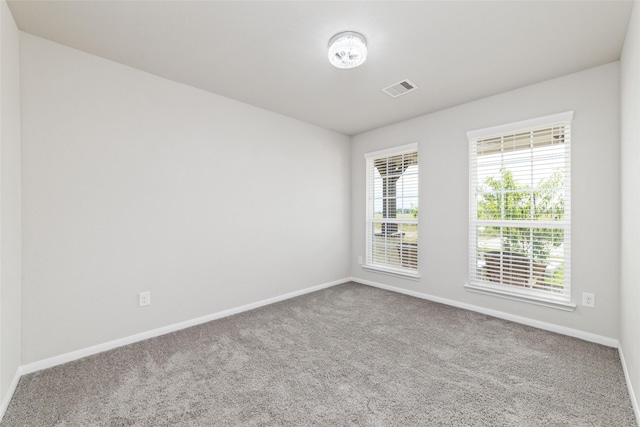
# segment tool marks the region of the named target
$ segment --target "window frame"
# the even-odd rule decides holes
[[[416,241],[415,268],[410,268],[381,263],[374,262],[373,257],[373,228],[376,221],[374,210],[374,185],[373,178],[374,174],[373,169],[375,160],[412,153],[416,153],[418,160],[416,165],[418,169],[417,175],[418,179],[416,193],[419,201],[419,153],[417,142],[373,152],[365,153],[366,169],[366,188],[365,239],[366,243],[364,264],[362,266],[363,269],[379,273],[415,280],[419,280],[419,242]],[[394,219],[387,223],[406,224],[415,224],[417,230],[419,230],[419,217],[414,219]],[[420,231],[416,231],[418,237]]]
[[[464,286],[467,290],[559,309],[571,311],[577,307],[571,300],[571,199],[570,195],[571,187],[571,129],[573,117],[573,111],[566,112],[487,128],[467,132],[469,148],[469,282]],[[564,279],[563,286],[567,289],[563,294],[557,294],[547,290],[537,290],[506,283],[491,282],[478,277],[478,253],[479,247],[477,238],[476,227],[487,222],[495,222],[497,227],[521,227],[534,229],[538,227],[543,227],[546,222],[536,220],[506,219],[494,220],[478,219],[478,190],[477,145],[479,141],[495,138],[506,137],[521,133],[532,133],[539,130],[550,128],[563,124],[568,130],[568,138],[564,147],[564,154],[563,158],[565,167],[564,186],[567,194],[563,220],[551,223],[553,228],[563,229],[563,257]],[[501,259],[504,255],[504,249],[500,249]],[[502,281],[502,267],[501,263],[500,272]],[[501,163],[501,167],[505,168],[505,163]],[[501,248],[503,244],[501,239]]]

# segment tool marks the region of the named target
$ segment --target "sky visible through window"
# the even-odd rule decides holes
[[[529,149],[519,149],[488,154],[478,153],[477,168],[477,184],[480,185],[485,182],[487,178],[501,179],[501,169],[506,169],[511,171],[517,184],[522,187],[536,188],[543,182],[549,179],[555,172],[563,170],[565,163],[563,155],[565,147],[561,142],[551,145],[546,145]]]

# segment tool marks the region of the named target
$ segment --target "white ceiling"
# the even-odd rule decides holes
[[[411,2],[389,1],[374,2],[304,1],[94,1],[9,1],[10,8],[20,29],[32,34],[170,79],[350,135],[519,87],[589,68],[619,59],[632,6],[630,1],[495,1],[415,1]],[[327,60],[327,42],[334,34],[347,30],[360,32],[367,38],[369,50],[367,62],[361,67],[351,70],[334,69]],[[389,97],[381,89],[406,78],[419,86],[418,90],[396,98]]]

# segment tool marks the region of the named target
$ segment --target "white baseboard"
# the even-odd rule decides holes
[[[634,392],[630,377],[628,372],[626,363],[621,343],[618,347],[619,354],[624,373],[629,395],[631,399],[632,406],[635,414],[637,424],[640,427],[640,409],[638,401]]]
[[[21,367],[18,367],[16,371],[13,379],[0,405],[0,420],[1,422],[12,398],[18,384],[20,378],[22,374]]]
[[[144,340],[162,335],[197,325],[257,308],[341,284],[350,281],[350,277],[322,284],[274,297],[204,316],[155,329],[104,343],[56,356],[21,366],[21,373],[24,375],[76,360],[85,357]]]
[[[575,329],[507,313],[457,301],[396,287],[383,284],[363,279],[352,277],[351,280],[358,283],[387,290],[404,294],[411,296],[460,308],[484,314],[503,319],[549,331],[582,339],[588,341],[616,348],[618,347],[618,340],[611,338]]]

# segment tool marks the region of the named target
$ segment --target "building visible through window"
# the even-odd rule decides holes
[[[366,267],[404,275],[417,276],[418,262],[418,217],[419,213],[418,192],[418,159],[417,144],[366,154],[367,168],[367,248]]]

